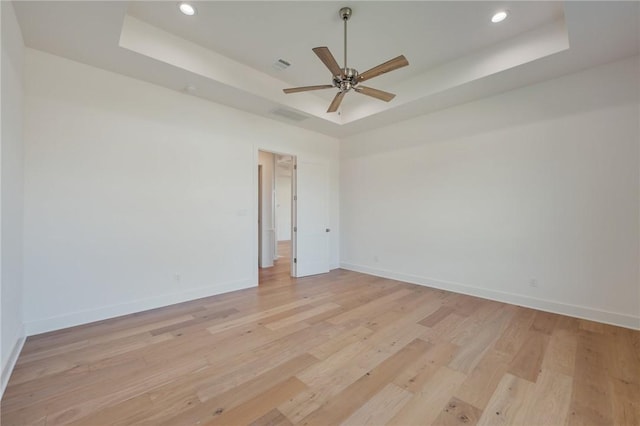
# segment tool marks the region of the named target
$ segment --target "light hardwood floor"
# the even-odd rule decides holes
[[[259,269],[259,282],[261,286],[291,285],[293,281],[290,276],[291,262],[291,241],[278,241],[278,259],[274,261],[274,267]]]
[[[2,402],[2,425],[116,425],[133,424],[166,425],[216,424],[289,425],[385,424],[400,425],[640,425],[640,332],[341,270],[324,275],[295,280],[289,278],[286,262],[279,262],[274,269],[261,271],[261,287],[203,299],[29,338],[19,359]]]

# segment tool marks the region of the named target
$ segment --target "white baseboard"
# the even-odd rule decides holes
[[[111,318],[166,306],[197,299],[258,286],[254,280],[246,280],[192,289],[184,292],[161,295],[119,304],[105,306],[93,309],[79,311],[63,315],[33,320],[26,322],[25,327],[26,335],[29,336]]]
[[[635,316],[606,311],[594,308],[569,304],[517,294],[477,287],[459,283],[439,280],[430,278],[360,265],[346,262],[342,262],[340,266],[344,269],[429,287],[455,292],[535,309],[548,312],[570,316],[628,328],[640,331],[640,316]]]
[[[0,390],[0,400],[3,395],[17,361],[26,340],[26,337],[24,331],[24,327],[22,327],[20,331],[10,354],[10,356],[6,363],[2,369],[1,375]]]

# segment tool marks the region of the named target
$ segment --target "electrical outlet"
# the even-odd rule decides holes
[[[374,263],[378,263],[379,262],[379,258],[376,254],[374,257],[373,255],[373,259]]]
[[[538,286],[538,282],[536,278],[533,278],[529,280],[529,286],[533,288],[537,288]]]
[[[174,278],[175,282],[179,284],[181,281],[181,274],[177,273],[175,275],[174,273]]]

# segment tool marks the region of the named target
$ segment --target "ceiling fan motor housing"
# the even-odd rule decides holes
[[[357,85],[358,81],[357,81],[359,74],[357,70],[353,68],[344,68],[344,76],[338,75],[333,77],[333,85],[337,88],[342,92],[346,92],[353,88]]]

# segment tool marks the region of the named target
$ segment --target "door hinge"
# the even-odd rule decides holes
[[[297,165],[295,165],[293,166],[294,170],[297,170]]]
[[[295,227],[293,228],[294,232],[297,232],[297,227]]]
[[[294,201],[297,201],[297,196],[293,195],[295,196],[293,197]]]
[[[294,263],[297,263],[297,258],[294,258]]]

